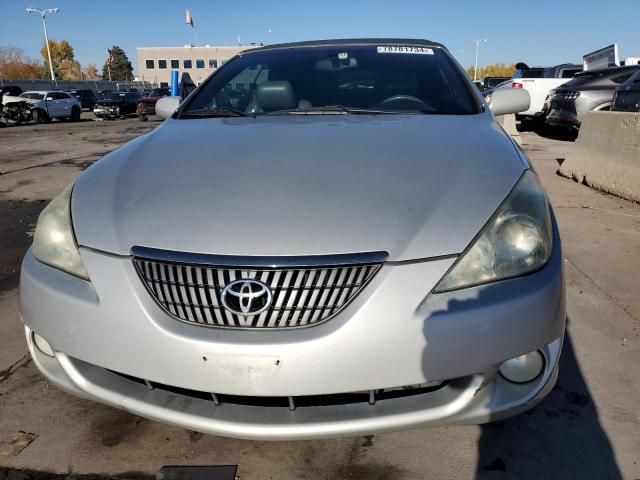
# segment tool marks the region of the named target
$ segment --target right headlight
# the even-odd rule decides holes
[[[90,280],[82,259],[75,238],[72,225],[70,207],[73,184],[71,184],[49,203],[41,213],[36,224],[32,252],[36,259],[43,263],[76,276],[85,280]]]
[[[523,275],[538,270],[548,262],[552,251],[552,228],[550,211],[547,199],[534,172],[527,170],[502,204],[472,243],[434,289],[435,293],[455,290]]]

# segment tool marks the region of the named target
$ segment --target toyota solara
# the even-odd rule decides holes
[[[33,245],[23,260],[21,280],[21,312],[31,356],[45,378],[66,391],[158,421],[210,434],[255,439],[294,439],[345,436],[434,425],[478,424],[515,415],[536,405],[555,384],[565,325],[565,299],[560,240],[552,208],[528,159],[495,117],[528,109],[529,93],[518,89],[497,90],[487,105],[444,45],[423,40],[365,39],[293,43],[250,49],[229,60],[185,99],[169,96],[157,102],[162,124],[97,161],[47,206],[37,222]]]

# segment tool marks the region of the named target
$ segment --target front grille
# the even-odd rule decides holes
[[[135,269],[156,302],[168,313],[179,320],[199,325],[217,327],[269,329],[302,327],[314,325],[326,321],[337,314],[352,301],[377,272],[387,255],[383,252],[377,252],[348,255],[336,255],[324,257],[233,257],[179,254],[140,247],[133,247]],[[272,294],[254,298],[255,314],[250,310],[240,313],[241,307],[236,296],[246,280],[255,280],[259,288],[267,287]],[[235,294],[225,293],[225,288],[234,282],[240,285]],[[251,284],[245,291],[251,295]]]

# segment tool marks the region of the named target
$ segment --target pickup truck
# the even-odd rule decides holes
[[[567,64],[563,64],[552,67],[530,67],[523,63],[518,63],[514,75],[510,81],[500,86],[499,88],[521,88],[527,90],[530,95],[530,108],[516,116],[522,123],[538,120],[544,120],[546,112],[546,100],[552,90],[557,87],[566,82],[583,69],[581,65]]]

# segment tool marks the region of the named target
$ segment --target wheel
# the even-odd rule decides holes
[[[139,120],[143,122],[144,122],[148,121],[148,117],[145,115],[141,113],[140,115],[139,113]]]
[[[49,123],[51,119],[50,118],[48,114],[44,111],[39,109],[33,110],[32,117],[32,118],[35,123],[40,124]]]
[[[76,122],[80,120],[81,114],[81,110],[77,106],[73,106],[71,112],[70,119],[72,122]]]

